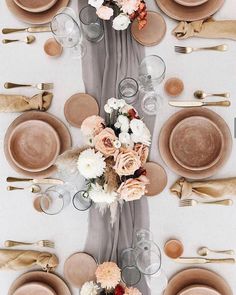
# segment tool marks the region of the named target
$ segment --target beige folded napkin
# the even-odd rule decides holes
[[[44,92],[37,94],[30,98],[25,96],[19,95],[10,95],[0,94],[0,112],[22,112],[32,110],[36,110],[45,111],[50,107],[53,95],[52,93],[48,92]]]
[[[191,37],[210,38],[223,38],[236,40],[236,20],[229,20],[215,21],[215,20],[211,18],[211,19],[196,21],[188,23],[189,22],[182,21],[178,24],[176,28],[172,31],[172,34],[178,39],[186,39]]]
[[[200,197],[206,197],[221,198],[225,196],[231,196],[236,195],[236,179],[235,177],[233,178],[220,179],[212,180],[200,181],[188,182],[185,178],[181,178],[178,180],[176,182],[170,189],[171,192],[181,199],[188,198],[195,194]]]
[[[52,270],[56,268],[59,263],[59,261],[56,255],[46,252],[42,252],[30,250],[18,250],[4,249],[0,249],[0,270],[4,269],[17,270],[26,269],[31,267],[35,265],[41,266],[43,270]]]

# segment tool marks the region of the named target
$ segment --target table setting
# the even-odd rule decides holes
[[[70,0],[4,0],[1,4],[1,39],[0,112],[1,188],[2,192],[0,214],[1,227],[0,252],[0,295],[73,295],[112,295],[233,295],[236,291],[234,276],[236,257],[234,199],[236,194],[234,136],[235,132],[234,97],[235,60],[234,55],[236,30],[234,13],[236,6],[233,0]]]

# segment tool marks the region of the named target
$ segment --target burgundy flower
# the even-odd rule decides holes
[[[120,285],[117,285],[115,289],[114,295],[123,295],[125,292],[124,288]]]

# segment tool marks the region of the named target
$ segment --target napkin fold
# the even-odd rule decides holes
[[[10,95],[0,94],[0,112],[22,112],[26,111],[33,110],[45,111],[50,107],[53,96],[53,94],[49,92],[44,92],[37,94],[30,98],[25,96],[19,95]]]
[[[194,194],[195,194],[200,197],[204,197],[221,198],[227,195],[228,196],[232,196],[236,195],[236,177],[232,178],[229,178],[212,180],[200,181],[188,182],[185,178],[181,178],[174,183],[174,184],[170,189],[171,193],[172,193],[181,199],[189,198],[190,197]]]
[[[178,39],[186,39],[191,37],[210,38],[222,38],[236,40],[236,20],[227,20],[217,21],[211,18],[210,19],[191,22],[190,23],[183,21],[180,22],[177,26],[172,32],[173,35]]]
[[[31,267],[35,265],[42,267],[43,270],[51,270],[55,269],[58,265],[59,261],[56,255],[46,252],[42,252],[30,250],[18,250],[4,249],[0,249],[0,270],[6,269],[11,270],[17,270],[26,269]]]

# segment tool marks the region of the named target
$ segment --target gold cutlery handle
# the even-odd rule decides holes
[[[27,32],[32,33],[47,32],[51,32],[51,30],[50,26],[38,26],[36,27],[31,27],[27,28]]]
[[[215,205],[222,205],[229,206],[233,205],[233,201],[231,199],[228,199],[224,200],[209,202],[203,202],[200,204],[205,204],[210,205],[208,204],[212,205],[210,204]]]
[[[20,84],[8,82],[7,81],[4,85],[5,88],[8,89],[20,87],[30,87],[33,85],[27,84]]]
[[[231,105],[230,101],[226,100],[225,101],[211,102],[203,102],[203,105],[206,106],[222,106],[227,107]]]
[[[9,182],[22,182],[31,181],[31,179],[27,178],[23,178],[11,177],[7,177],[6,181]]]
[[[16,42],[20,42],[20,40],[16,39],[4,39],[3,38],[2,43],[5,44]]]
[[[2,31],[3,34],[7,34],[17,32],[22,32],[28,30],[25,28],[17,28],[19,29],[13,28],[3,28]]]
[[[21,242],[9,240],[7,240],[4,242],[4,246],[7,247],[12,247],[22,245],[34,245],[31,243]]]
[[[215,96],[229,98],[230,97],[230,93],[226,92],[228,93],[219,93],[211,94],[211,96]]]
[[[194,51],[204,50],[208,50],[223,51],[227,51],[228,49],[228,45],[226,44],[220,44],[222,45],[215,46],[207,47],[193,48]]]
[[[8,191],[19,190],[24,190],[24,188],[16,187],[12,186],[8,186],[7,189]]]
[[[207,263],[226,263],[233,264],[235,263],[235,259],[233,258],[226,258],[222,259],[223,258],[219,259],[207,259]]]
[[[233,255],[235,254],[235,251],[233,250],[219,250],[217,251],[212,251],[212,252],[220,254],[224,254]]]

